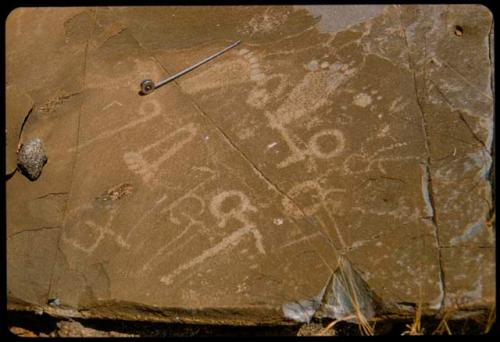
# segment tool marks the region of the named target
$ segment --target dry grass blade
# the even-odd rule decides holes
[[[354,285],[353,280],[352,268],[346,264],[348,262],[341,256],[339,260],[341,281],[344,286],[348,291],[350,298],[355,310],[355,315],[357,319],[361,334],[363,335],[374,336],[374,331],[373,327],[369,324],[365,316],[361,310],[361,307],[358,298],[358,288]]]
[[[438,326],[433,333],[434,334],[443,335],[446,330],[447,335],[452,335],[452,333],[447,322],[446,317],[443,317]]]
[[[400,335],[410,335],[412,336],[423,335],[423,331],[421,325],[421,319],[422,313],[421,306],[420,303],[417,307],[415,314],[415,318],[412,324],[411,325],[407,324],[406,327],[409,329],[405,331]]]
[[[493,325],[496,321],[496,305],[493,305],[492,309],[490,311],[487,322],[484,332],[485,334],[489,333]]]
[[[351,319],[356,318],[356,316],[346,316],[348,317],[341,318],[337,320],[332,321],[332,322],[319,333],[320,336],[323,336],[339,322],[344,321]]]

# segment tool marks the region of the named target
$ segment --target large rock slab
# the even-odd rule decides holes
[[[55,315],[189,322],[244,324],[306,322],[315,316],[337,318],[354,315],[358,321],[384,315],[413,315],[418,305],[426,314],[479,312],[495,305],[494,214],[491,184],[493,127],[492,60],[492,15],[484,6],[357,6],[350,9],[334,6],[292,7],[208,7],[17,9],[7,20],[7,82],[24,89],[36,104],[23,129],[23,139],[42,138],[49,160],[40,178],[32,183],[17,172],[7,183],[7,238],[9,306],[13,308],[44,310]],[[142,79],[160,80],[216,52],[238,38],[243,43],[213,61],[144,97],[138,94]],[[342,18],[336,25],[327,24],[335,17]]]

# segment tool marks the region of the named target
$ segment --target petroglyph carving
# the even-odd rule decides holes
[[[194,124],[190,123],[182,127],[163,138],[147,146],[136,152],[126,152],[123,156],[125,162],[128,168],[135,173],[141,176],[143,182],[147,184],[153,181],[154,177],[157,173],[161,165],[178,152],[187,144],[193,140],[197,132],[197,129]],[[165,147],[168,147],[165,152],[154,160],[150,162],[145,159],[143,155],[150,151],[155,150],[164,150]]]
[[[256,241],[256,247],[260,253],[265,254],[265,251],[262,242],[262,236],[255,226],[250,220],[247,213],[252,212],[257,212],[257,210],[250,202],[247,196],[243,192],[232,190],[230,191],[226,191],[219,194],[214,197],[210,205],[210,211],[212,215],[219,219],[218,227],[225,227],[229,218],[234,218],[240,221],[244,226],[239,230],[247,230],[252,233]],[[238,205],[225,213],[222,208],[224,202],[231,197],[235,197],[239,199]]]
[[[129,184],[121,184],[110,189],[101,196],[97,197],[95,201],[83,205],[71,211],[68,215],[67,227],[62,236],[65,242],[89,255],[102,243],[106,236],[111,236],[116,243],[122,248],[140,250],[144,245],[144,240],[137,243],[138,235],[133,233],[142,226],[146,219],[155,213],[164,213],[170,210],[170,222],[185,227],[183,232],[154,254],[144,265],[143,270],[149,269],[151,264],[157,260],[160,256],[164,256],[169,247],[184,236],[195,225],[200,226],[192,231],[199,232],[205,230],[204,224],[195,218],[200,217],[205,211],[205,203],[201,197],[195,194],[198,189],[214,178],[215,174],[211,169],[204,167],[195,169],[211,173],[203,181],[181,197],[166,206],[167,195],[160,193],[160,197],[154,203],[137,221],[124,237],[110,229],[118,212],[118,207],[113,202],[104,199],[118,199],[125,195],[129,194],[132,189]],[[184,245],[175,245],[176,250]],[[189,243],[190,239],[183,244]]]
[[[197,73],[185,78],[180,81],[183,89],[187,92],[193,94],[211,90],[223,88],[232,85],[240,84],[248,81],[248,77],[242,77],[248,68],[247,63],[243,58],[237,58],[235,59],[222,60],[217,63],[212,64],[208,64],[206,68],[197,72]]]
[[[303,213],[308,216],[312,216],[316,214],[321,210],[325,212],[330,221],[328,225],[323,222],[317,216],[316,219],[326,233],[329,231],[329,227],[333,226],[336,232],[343,249],[345,247],[345,243],[335,221],[333,210],[338,206],[338,201],[335,201],[335,196],[331,196],[331,194],[338,193],[345,193],[346,189],[325,189],[320,185],[318,181],[309,180],[294,186],[287,193],[289,197],[300,203],[302,202],[313,203],[312,205],[306,206],[302,206],[302,212],[298,211],[295,206],[291,204],[289,198],[282,198],[282,204],[286,213],[290,216],[299,219],[303,216]]]
[[[257,212],[257,208],[254,207],[246,195],[240,191],[232,190],[228,190],[220,193],[213,197],[209,207],[210,212],[218,221],[218,226],[223,229],[228,223],[229,219],[235,219],[243,225],[237,230],[224,238],[218,243],[212,247],[205,250],[201,254],[187,262],[179,266],[169,274],[160,278],[161,282],[167,285],[172,284],[173,279],[185,271],[226,250],[235,246],[248,234],[252,234],[255,240],[256,247],[259,253],[265,254],[265,250],[262,241],[262,235],[257,229],[254,223],[252,223],[248,216],[250,212]],[[229,208],[226,207],[231,204]]]
[[[344,150],[345,144],[345,140],[342,132],[337,129],[326,129],[328,130],[323,130],[319,132],[312,136],[309,142],[309,146],[312,154],[318,158],[327,159],[334,157],[340,154]],[[319,142],[322,137],[334,137],[337,143],[335,147],[331,150],[326,152]]]
[[[348,80],[355,74],[355,70],[344,64],[335,63],[324,68],[318,71],[308,72],[304,78],[290,93],[288,97],[275,113],[269,112],[264,113],[269,122],[270,127],[278,131],[289,148],[291,155],[277,165],[278,168],[283,168],[295,163],[304,160],[308,155],[320,159],[327,159],[338,156],[345,149],[345,140],[342,132],[337,129],[325,129],[313,135],[307,144],[307,148],[301,148],[287,126],[296,120],[306,115],[310,115],[328,103],[328,96],[342,84]],[[320,145],[325,136],[332,137],[336,144],[336,146],[327,150]],[[255,96],[255,94],[250,94],[250,96]]]
[[[112,101],[112,102],[108,104],[102,108],[102,111],[105,111],[110,108],[114,106],[123,106],[123,104],[121,102],[117,101]]]
[[[247,211],[257,212],[256,208],[250,204],[248,197],[242,193],[238,191],[227,191],[219,194],[215,196],[211,202],[210,207],[210,211],[212,215],[219,219],[218,227],[224,227],[228,218],[234,217],[238,218],[238,219],[246,224],[247,220],[245,213]],[[230,197],[237,197],[239,200],[239,205],[225,213],[222,209],[222,203]]]
[[[410,160],[419,160],[419,156],[401,156],[401,149],[408,145],[407,143],[395,143],[381,148],[374,152],[368,152],[367,149],[372,145],[368,142],[373,139],[367,140],[363,145],[359,153],[350,154],[343,162],[342,167],[344,174],[348,175],[359,174],[363,174],[370,171],[375,165],[382,174],[388,174],[383,165],[384,162]],[[376,136],[376,138],[384,138],[385,132]],[[382,132],[388,130],[385,126]]]
[[[249,105],[256,108],[260,109],[264,108],[268,101],[269,101],[270,97],[266,89],[257,87],[250,90],[246,102]]]
[[[160,198],[140,217],[127,234],[127,242],[137,236],[136,231],[141,227],[148,217],[155,213],[163,214],[169,212],[170,212],[169,217],[170,222],[177,224],[182,224],[187,216],[185,215],[176,215],[172,213],[177,206],[186,199],[191,199],[192,198],[196,200],[203,201],[198,216],[203,213],[205,206],[203,199],[196,194],[197,191],[207,183],[213,180],[215,176],[214,171],[206,167],[194,167],[193,169],[210,174],[203,178],[205,179],[181,196],[166,206],[165,202],[168,198],[167,194],[162,194]],[[142,248],[144,241],[140,242],[142,243],[137,244],[137,248]]]
[[[119,208],[108,205],[102,206],[88,203],[75,209],[69,213],[65,228],[62,233],[62,240],[77,249],[89,255],[93,253],[105,238],[105,236],[111,236],[114,242],[123,248],[129,246],[122,236],[114,231],[110,228]]]
[[[253,51],[251,51],[244,49],[242,54],[240,51],[240,55],[242,55],[246,60],[249,64],[250,68],[250,80],[257,82],[258,85],[262,86],[265,82],[267,78],[262,71],[261,65],[260,65],[258,57],[255,55]]]
[[[271,15],[271,9],[267,9],[264,13],[254,16],[242,30],[240,30],[241,33],[246,34],[254,35],[256,33],[264,32],[266,33],[275,30],[285,23],[289,15],[275,13]]]
[[[313,113],[328,102],[328,96],[336,90],[341,85],[354,76],[356,69],[349,68],[347,65],[336,63],[327,69],[314,72],[308,72],[300,83],[293,88],[286,100],[274,114],[271,122],[272,126],[283,126],[305,115]]]
[[[137,222],[132,228],[127,237],[129,240],[133,238],[132,234],[139,228],[146,218],[154,213],[158,213],[167,218],[170,223],[182,230],[181,232],[168,240],[163,246],[156,250],[150,258],[144,264],[139,271],[142,274],[149,271],[166,257],[188,246],[190,242],[201,234],[208,231],[206,224],[200,218],[205,212],[206,205],[204,199],[196,193],[197,191],[209,182],[214,180],[215,172],[209,168],[205,167],[194,167],[193,169],[204,173],[208,173],[201,182],[188,191],[183,195],[167,205],[163,204],[168,197],[164,194]],[[142,240],[133,248],[137,251],[141,251],[148,242],[147,240]],[[172,231],[170,227],[166,233],[167,237],[172,235]],[[161,236],[156,236],[155,239],[161,239]]]
[[[170,221],[175,224],[180,225],[185,221],[193,220],[193,217],[199,217],[204,213],[205,209],[205,201],[199,196],[193,193],[188,193],[175,202],[173,206],[169,206],[170,216]]]
[[[327,159],[335,157],[341,154],[345,147],[345,141],[343,133],[337,129],[329,129],[323,130],[313,135],[310,139],[305,149],[300,148],[296,142],[292,138],[287,129],[283,128],[278,128],[288,146],[292,154],[277,165],[278,168],[282,168],[296,162],[302,161],[308,156],[315,157],[319,159]],[[327,150],[321,145],[320,141],[326,138],[325,137],[333,138],[335,145],[331,150]]]
[[[279,247],[280,249],[285,248],[292,246],[294,246],[299,243],[312,239],[317,237],[321,237],[322,236],[321,232],[316,232],[307,236],[302,236],[302,237],[292,241],[288,242],[287,243],[282,245]]]
[[[268,75],[264,73],[263,68],[260,62],[260,59],[255,52],[247,49],[241,49],[238,54],[245,59],[249,66],[249,74],[250,80],[256,83],[256,86],[250,90],[247,98],[246,103],[254,108],[263,109],[270,100],[279,96],[285,89],[288,76],[283,74],[276,74]],[[276,88],[272,91],[270,91],[265,87],[268,82],[278,77],[279,82]]]
[[[324,205],[330,200],[330,194],[335,193],[344,193],[347,191],[344,189],[325,189],[319,185],[317,181],[309,180],[302,183],[298,184],[293,187],[288,191],[288,195],[292,198],[298,198],[304,195],[314,198],[314,204],[302,208],[302,209],[306,215],[313,215]]]
[[[156,117],[161,116],[161,107],[159,103],[155,101],[150,100],[150,101],[143,102],[139,108],[139,112],[140,118],[132,121],[122,126],[106,131],[91,139],[85,142],[78,145],[78,148],[81,149],[89,146],[96,142],[109,138],[121,132],[135,127],[139,125],[147,122]],[[74,152],[76,149],[76,147],[69,149],[69,152]],[[147,108],[151,108],[151,110],[147,110]]]

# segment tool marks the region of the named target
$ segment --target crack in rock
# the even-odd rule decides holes
[[[20,234],[31,232],[36,232],[45,230],[60,229],[61,229],[61,226],[49,226],[45,227],[41,227],[28,229],[24,229],[22,230],[9,235],[8,238],[9,239],[10,239]]]
[[[424,197],[429,207],[429,212],[434,230],[435,239],[437,246],[438,260],[439,268],[440,288],[441,296],[439,309],[443,309],[444,307],[446,297],[445,286],[445,278],[440,245],[439,228],[437,223],[435,203],[430,165],[431,165],[431,150],[428,132],[428,125],[421,97],[419,94],[417,79],[417,73],[415,61],[412,61],[411,54],[411,50],[406,33],[406,31],[401,18],[401,7],[399,7],[400,11],[400,24],[404,40],[407,50],[408,62],[412,75],[416,102],[420,112],[422,132],[424,140],[424,145],[427,156],[426,157],[424,173],[425,182]],[[425,65],[424,63],[423,78],[424,95],[426,92],[426,74]],[[426,44],[427,40],[425,38],[424,47],[424,62],[427,57]]]

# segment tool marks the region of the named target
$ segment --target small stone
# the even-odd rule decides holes
[[[47,157],[43,146],[42,139],[36,138],[23,145],[19,151],[17,160],[19,168],[24,175],[32,181],[38,179],[41,173],[43,167],[47,161]]]
[[[455,35],[459,37],[463,36],[464,30],[463,32],[463,28],[460,25],[456,25],[455,28]]]
[[[35,333],[31,331],[20,327],[15,327],[15,326],[10,328],[10,331],[14,334],[21,337],[38,337]]]
[[[53,299],[49,299],[48,304],[52,306],[59,306],[60,304],[60,300],[59,298],[55,298]]]

